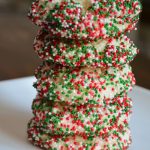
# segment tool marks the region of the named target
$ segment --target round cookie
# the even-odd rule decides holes
[[[113,66],[117,66],[122,65],[131,61],[132,61],[138,52],[137,48],[135,46],[132,41],[131,42],[127,36],[122,36],[116,39],[112,38],[107,39],[103,40],[99,40],[90,42],[81,41],[67,40],[61,39],[51,38],[50,34],[45,30],[39,30],[38,34],[35,39],[34,45],[34,49],[35,51],[42,60],[50,61],[59,63],[65,66],[70,66],[74,67],[83,66],[93,66],[100,67]]]
[[[110,136],[106,137],[102,137],[94,136],[95,137],[89,136],[90,137],[84,136],[79,136],[75,135],[73,136],[69,136],[55,135],[47,134],[42,131],[36,126],[29,126],[28,129],[28,139],[35,145],[45,149],[58,150],[101,150],[110,150],[114,149],[116,150],[118,149],[127,150],[129,146],[131,143],[131,136],[130,131],[128,127],[124,128],[124,130],[123,132],[119,132],[115,131]]]
[[[139,18],[139,14],[141,11],[141,5],[139,0],[87,0],[89,1],[83,0],[50,0],[52,1],[46,0],[37,0],[31,4],[32,6],[28,16],[33,22],[39,26],[48,30],[53,35],[59,37],[63,37],[71,39],[93,39],[100,38],[105,39],[103,38],[118,36],[124,32],[133,30]]]
[[[124,129],[124,127],[128,127],[128,122],[130,118],[131,109],[132,105],[132,101],[126,96],[123,97],[118,97],[113,100],[112,99],[113,103],[105,107],[103,107],[100,105],[86,105],[88,104],[78,106],[74,105],[75,106],[69,106],[64,103],[54,102],[52,102],[48,100],[40,99],[36,99],[33,104],[33,114],[35,115],[33,119],[32,119],[30,123],[36,125],[42,130],[46,133],[54,135],[75,135],[92,136],[96,135],[97,136],[107,136],[111,134],[114,130],[118,130],[120,131]]]
[[[128,64],[117,68],[113,67],[104,68],[100,68],[80,67],[76,68],[64,67],[60,65],[54,64],[49,64],[45,62],[35,71],[35,75],[37,79],[37,80],[34,85],[40,95],[41,96],[53,101],[57,102],[65,102],[70,105],[74,104],[78,105],[87,103],[94,104],[98,104],[104,106],[105,106],[113,101],[111,100],[116,96],[127,92],[132,89],[132,87],[135,83],[135,79],[130,67]]]

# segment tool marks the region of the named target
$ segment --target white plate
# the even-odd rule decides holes
[[[38,148],[31,145],[27,140],[27,136],[26,131],[27,123],[32,116],[31,107],[32,101],[36,94],[36,92],[32,86],[34,79],[33,77],[28,77],[30,78],[25,78],[0,82],[0,150],[38,150]],[[133,143],[130,149],[131,150],[150,150],[150,97],[150,93],[149,91],[139,87],[135,87],[134,91],[130,94],[134,101],[133,116],[132,114],[131,125]]]

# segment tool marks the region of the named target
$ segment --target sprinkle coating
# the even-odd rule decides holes
[[[99,137],[86,137],[74,135],[75,136],[63,136],[47,134],[40,130],[40,128],[36,126],[29,126],[28,129],[28,140],[34,143],[34,145],[39,146],[44,149],[55,150],[113,150],[111,149],[118,150],[127,150],[129,146],[131,143],[131,136],[130,131],[128,127],[124,128],[124,131],[122,132],[115,132],[109,136],[104,139],[103,140],[101,136]]]
[[[128,122],[130,118],[131,111],[132,105],[132,101],[127,96],[123,96],[123,97],[118,96],[118,97],[112,100],[113,101],[110,105],[106,106],[96,105],[87,104],[77,106],[75,105],[70,106],[65,104],[66,103],[54,102],[45,99],[41,99],[38,97],[34,101],[32,106],[33,112],[35,116],[30,122],[30,126],[36,125],[47,134],[58,135],[72,135],[93,136],[100,136],[104,137],[110,135],[113,131],[114,133],[114,129],[119,131],[119,132],[124,129],[123,128],[128,126]]]
[[[58,101],[58,102],[62,101],[65,102],[70,105],[73,104],[86,104],[84,103],[98,104],[105,105],[104,101],[102,100],[107,99],[107,104],[109,104],[114,97],[122,93],[130,91],[135,83],[135,79],[133,74],[131,71],[131,67],[128,65],[121,66],[120,68],[110,67],[106,69],[107,68],[93,68],[85,67],[75,68],[65,67],[56,64],[52,65],[48,63],[44,63],[35,71],[35,75],[37,79],[37,80],[34,85],[34,86],[40,94],[41,96],[46,98],[50,100]]]
[[[44,30],[40,30],[36,38],[35,37],[34,48],[35,52],[37,53],[40,58],[44,61],[56,62],[61,64],[64,66],[78,67],[81,66],[94,66],[98,67],[117,66],[122,65],[126,63],[131,62],[138,52],[137,48],[135,46],[132,41],[131,42],[127,36],[120,36],[122,37],[116,39],[112,38],[107,39],[103,40],[93,41],[88,42],[82,41],[67,40],[61,39],[51,38],[50,34],[46,31]]]
[[[94,39],[99,38],[104,39],[108,37],[117,37],[121,34],[125,32],[133,30],[139,18],[139,14],[141,11],[141,5],[139,0],[87,0],[89,1],[81,0],[37,0],[32,3],[32,6],[28,16],[34,23],[41,27],[46,29],[53,35],[58,37],[62,37],[72,39]]]
[[[127,150],[132,142],[130,133],[129,122],[132,111],[132,101],[126,94],[131,91],[136,82],[131,68],[129,64],[138,53],[138,49],[130,39],[124,34],[136,29],[136,25],[139,19],[139,15],[141,11],[141,4],[139,0],[34,0],[28,15],[29,19],[40,28],[34,42],[34,50],[43,61],[41,65],[35,70],[36,81],[33,85],[37,91],[37,95],[32,104],[32,108],[33,116],[29,122],[27,130],[29,141],[43,149],[50,150]]]

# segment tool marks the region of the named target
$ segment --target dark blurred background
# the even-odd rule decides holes
[[[0,80],[4,80],[9,79],[21,77],[33,75],[35,69],[40,62],[40,60],[34,52],[32,46],[33,41],[37,31],[37,27],[28,20],[26,16],[32,0],[0,0]],[[140,54],[136,58],[132,64],[135,75],[137,79],[137,84],[146,88],[150,88],[150,31],[150,0],[143,0],[142,2],[143,8],[143,12],[142,12],[140,21],[138,25],[138,31],[131,33],[130,37],[136,44],[140,50]]]

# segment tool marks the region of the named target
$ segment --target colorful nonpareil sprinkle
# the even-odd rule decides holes
[[[70,106],[64,103],[56,102],[54,102],[38,97],[34,100],[32,108],[33,108],[33,114],[36,116],[30,121],[30,126],[36,125],[37,126],[46,133],[48,133],[54,135],[74,135],[95,136],[100,136],[104,137],[110,135],[114,130],[119,130],[119,131],[123,130],[123,128],[128,126],[128,121],[130,116],[132,104],[132,101],[128,97],[123,95],[122,97],[118,96],[117,98],[113,99],[111,104],[106,106],[87,104],[76,106],[77,105],[72,105]]]
[[[115,131],[107,137],[97,136],[88,136],[90,137],[79,135],[69,135],[71,136],[63,135],[56,135],[48,134],[44,132],[37,126],[30,126],[29,124],[28,131],[28,137],[29,141],[33,142],[34,145],[39,146],[44,149],[53,150],[127,150],[129,146],[131,143],[131,138],[130,131],[128,127],[125,127],[121,132],[113,130]]]
[[[41,27],[46,29],[53,35],[59,37],[63,37],[71,39],[94,39],[98,38],[105,39],[103,38],[118,36],[124,32],[133,30],[139,18],[139,14],[141,11],[141,5],[139,0],[87,0],[89,1],[81,0],[37,0],[31,4],[32,6],[28,16],[33,22]]]
[[[43,60],[55,62],[62,64],[64,66],[70,66],[74,67],[85,66],[95,66],[100,67],[113,66],[117,66],[122,65],[131,61],[132,61],[135,56],[138,52],[138,51],[133,42],[128,39],[127,36],[120,36],[122,37],[116,39],[112,38],[107,39],[103,40],[92,41],[88,42],[82,41],[67,40],[61,39],[51,38],[50,34],[45,30],[40,30],[35,40],[34,45],[34,49],[41,59]]]
[[[37,80],[34,85],[34,86],[43,98],[44,97],[48,99],[60,102],[65,102],[69,104],[83,104],[87,103],[96,104],[100,104],[104,105],[103,99],[107,99],[107,103],[105,104],[109,104],[114,97],[122,93],[127,92],[132,89],[132,87],[135,83],[135,79],[133,74],[131,71],[131,67],[128,66],[130,65],[125,65],[118,68],[113,67],[103,68],[95,68],[81,67],[76,68],[64,67],[60,65],[54,64],[56,65],[45,63],[43,63],[36,71],[35,73]]]
[[[139,15],[141,11],[141,4],[139,0],[34,0],[28,15],[31,21],[40,27],[34,42],[34,49],[43,62],[35,71],[36,82],[33,84],[37,91],[37,95],[32,104],[33,118],[29,121],[27,130],[28,136],[28,140],[35,145],[47,150],[127,150],[131,143],[131,135],[129,125],[130,116],[132,111],[132,100],[126,95],[135,84],[135,77],[129,64],[134,58],[138,52],[138,50],[131,40],[124,34],[135,29],[136,24],[139,19]]]

